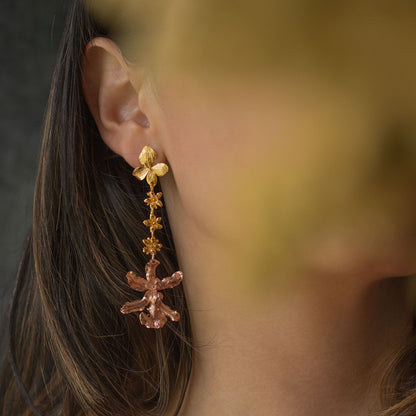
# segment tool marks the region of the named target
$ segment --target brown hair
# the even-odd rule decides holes
[[[181,322],[168,324],[161,330],[150,330],[140,325],[137,316],[120,314],[120,306],[135,293],[128,285],[124,276],[128,270],[143,271],[147,258],[141,251],[140,241],[148,235],[140,220],[147,217],[143,203],[146,187],[130,174],[132,170],[123,159],[112,152],[101,139],[84,100],[81,87],[81,58],[87,42],[97,36],[110,36],[109,31],[96,23],[86,11],[81,1],[76,0],[71,6],[59,53],[49,101],[34,200],[33,224],[28,236],[20,265],[9,318],[9,360],[5,361],[1,372],[0,393],[0,414],[5,415],[57,414],[71,416],[80,414],[115,415],[160,415],[177,400],[179,406],[189,379],[192,355],[190,323],[183,290],[180,286],[166,294],[168,304],[181,313]],[[165,249],[159,254],[161,274],[169,274],[178,269],[166,213],[162,211],[165,233],[159,233]]]
[[[50,97],[35,195],[33,225],[27,239],[19,269],[9,320],[9,354],[2,367],[0,380],[1,414],[15,416],[38,414],[68,416],[89,414],[104,415],[162,415],[173,401],[179,409],[190,376],[192,357],[191,328],[183,290],[180,286],[167,293],[168,303],[183,315],[179,323],[170,323],[161,331],[141,327],[136,316],[122,316],[118,309],[133,294],[124,277],[127,270],[143,270],[147,258],[140,252],[139,241],[148,234],[140,220],[147,217],[142,202],[146,188],[131,175],[131,168],[108,148],[101,139],[84,100],[81,88],[81,58],[86,45],[93,37],[114,35],[91,18],[80,0],[75,0],[70,11],[59,54]],[[381,392],[387,409],[382,416],[414,416],[416,412],[416,342],[405,348],[391,364],[384,380]],[[163,271],[168,274],[178,269],[166,214],[163,210],[165,235],[160,234],[165,249],[159,257]]]

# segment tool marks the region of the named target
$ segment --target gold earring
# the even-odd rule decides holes
[[[170,276],[161,280],[156,277],[156,269],[160,262],[154,258],[156,253],[161,250],[162,246],[159,241],[154,235],[155,231],[163,228],[160,222],[162,217],[156,217],[154,213],[155,209],[164,205],[161,200],[162,192],[155,193],[154,189],[157,183],[157,177],[165,175],[168,171],[168,166],[163,163],[154,164],[157,159],[157,152],[148,146],[144,146],[139,156],[139,160],[142,166],[134,169],[133,175],[140,180],[146,179],[150,189],[144,202],[150,207],[150,218],[142,222],[150,229],[150,237],[142,240],[144,245],[143,252],[151,257],[145,267],[146,279],[138,276],[132,271],[128,272],[126,276],[129,285],[135,290],[141,292],[145,291],[144,295],[141,299],[126,303],[121,307],[120,312],[124,314],[135,312],[141,312],[139,316],[140,323],[148,328],[162,328],[169,317],[173,321],[178,321],[181,315],[162,302],[163,296],[159,291],[174,287],[180,284],[183,279],[183,272],[177,271]],[[143,311],[147,307],[147,313]]]

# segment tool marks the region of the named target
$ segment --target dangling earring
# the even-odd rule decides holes
[[[152,166],[157,159],[157,152],[148,146],[144,146],[139,156],[139,161],[143,166],[134,169],[133,175],[140,180],[146,179],[150,189],[144,202],[150,207],[150,218],[142,222],[149,228],[151,236],[143,240],[144,245],[143,252],[151,257],[145,267],[146,279],[139,277],[132,271],[128,272],[126,276],[129,284],[134,290],[141,292],[145,291],[144,296],[139,300],[125,303],[120,309],[121,313],[126,314],[134,312],[141,312],[139,316],[140,322],[148,328],[162,328],[167,321],[167,317],[174,321],[180,320],[180,314],[170,308],[162,302],[163,296],[159,291],[177,286],[183,279],[183,272],[177,271],[170,276],[161,280],[156,277],[156,269],[160,262],[154,258],[156,253],[161,250],[162,246],[159,241],[154,235],[155,231],[163,228],[160,223],[162,217],[156,217],[154,213],[155,209],[164,205],[161,200],[162,192],[155,193],[154,189],[157,183],[157,177],[165,175],[168,171],[168,166],[162,162]],[[146,307],[148,313],[143,311]]]

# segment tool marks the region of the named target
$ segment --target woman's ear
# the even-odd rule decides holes
[[[144,145],[148,145],[157,150],[158,154],[162,156],[155,133],[157,129],[152,128],[151,108],[142,109],[140,100],[143,95],[149,92],[149,88],[144,88],[145,80],[127,63],[118,47],[112,40],[102,37],[97,37],[89,42],[85,50],[82,63],[82,85],[85,98],[102,138],[109,148],[122,157],[133,167],[137,167],[138,163],[137,158]]]

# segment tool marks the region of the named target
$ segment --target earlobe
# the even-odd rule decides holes
[[[92,40],[86,47],[82,64],[82,83],[85,99],[99,130],[101,136],[104,141],[113,151],[121,156],[133,167],[138,166],[137,158],[142,147],[147,144],[157,148],[157,144],[152,136],[154,129],[151,129],[150,116],[141,109],[139,99],[141,86],[144,80],[137,79],[137,73],[130,68],[116,44],[110,39],[98,37]]]

